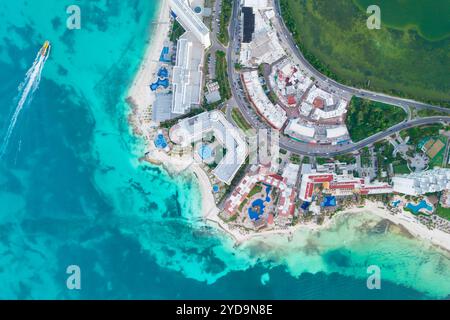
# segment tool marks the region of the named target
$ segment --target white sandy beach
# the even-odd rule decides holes
[[[133,105],[134,110],[133,111],[136,115],[135,119],[133,119],[135,125],[139,127],[148,138],[148,129],[151,124],[150,111],[150,107],[153,103],[155,99],[155,95],[149,88],[149,86],[156,77],[160,55],[164,45],[165,40],[168,36],[170,30],[169,26],[170,18],[170,8],[167,0],[161,0],[157,21],[154,21],[155,25],[150,37],[150,42],[147,48],[142,62],[132,84],[129,89],[128,94],[128,98]]]

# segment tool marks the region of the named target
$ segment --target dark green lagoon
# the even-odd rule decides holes
[[[415,0],[353,0],[323,0],[319,1],[305,0],[280,0],[284,18],[305,55],[320,71],[341,82],[354,86],[437,104],[450,106],[450,0],[423,1]],[[379,5],[381,12],[381,29],[368,30],[366,23],[368,16],[366,10],[369,5]]]

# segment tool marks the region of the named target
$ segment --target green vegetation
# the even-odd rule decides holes
[[[329,158],[325,158],[317,157],[316,160],[317,164],[322,165],[331,161],[330,160]]]
[[[450,56],[449,10],[448,0],[435,0],[431,6],[426,1],[414,0],[380,0],[378,4],[382,9],[382,27],[378,30],[367,29],[366,22],[369,16],[366,12],[370,0],[280,0],[283,18],[301,51],[314,67],[326,75],[340,82],[353,86],[378,91],[440,105],[450,106],[450,94],[448,64]]]
[[[435,125],[431,125],[415,127],[405,130],[401,131],[400,134],[402,138],[406,138],[406,136],[410,136],[410,139],[408,143],[412,145],[416,145],[425,137],[429,137],[438,136],[440,130],[446,128],[441,124],[433,124]]]
[[[244,199],[244,201],[242,201],[238,208],[239,211],[242,212],[242,210],[247,203],[248,201],[248,199]]]
[[[250,198],[257,194],[258,193],[262,191],[262,186],[257,184],[257,185],[254,186],[250,191],[248,195],[248,198]]]
[[[346,122],[351,137],[354,142],[362,140],[372,135],[385,130],[394,125],[401,122],[406,118],[406,114],[403,109],[395,106],[354,97],[351,100],[347,115]]]
[[[448,220],[450,220],[450,208],[444,208],[439,204],[436,209],[436,211],[435,213],[439,216]]]
[[[217,37],[220,42],[224,45],[228,45],[229,41],[228,27],[232,13],[232,1],[230,0],[223,0],[222,2],[222,6],[220,14],[220,24],[219,33]]]
[[[361,161],[361,165],[364,167],[368,167],[371,166],[371,155],[368,147],[364,147],[364,148],[360,150]]]
[[[375,151],[377,154],[377,162],[378,166],[377,170],[377,174],[380,175],[382,170],[387,171],[391,164],[393,168],[394,173],[397,174],[410,173],[406,160],[405,160],[397,153],[396,157],[393,156],[394,147],[390,143],[386,141],[381,141],[383,142],[378,142],[374,144]]]
[[[299,164],[301,163],[301,159],[299,155],[293,154],[292,154],[290,158],[290,162],[294,164]]]
[[[382,23],[388,26],[402,31],[409,30],[416,30],[422,37],[432,41],[443,39],[450,35],[450,9],[448,0],[433,0],[433,4],[431,7],[426,1],[418,0],[378,0],[377,3],[382,9],[383,18]],[[369,5],[373,4],[373,0],[356,0],[355,2],[362,10],[366,10]]]
[[[216,79],[219,85],[219,89],[222,100],[223,101],[225,101],[231,98],[231,90],[228,78],[227,66],[226,55],[223,51],[217,51],[216,54]]]
[[[420,117],[424,117],[439,116],[449,116],[450,114],[450,113],[440,111],[436,110],[424,109],[422,109],[417,111],[417,115]]]
[[[395,174],[407,174],[411,173],[411,171],[408,167],[406,161],[402,159],[403,160],[398,160],[394,163],[393,164],[393,169]]]
[[[350,154],[339,155],[334,157],[334,160],[344,163],[351,164],[356,162],[356,159],[354,155],[350,153]]]
[[[244,118],[238,108],[233,108],[231,112],[232,119],[233,119],[237,126],[245,132],[251,129],[253,129],[252,128]]]
[[[182,35],[185,33],[185,30],[177,20],[175,20],[172,26],[169,37],[172,42],[176,43],[181,36]]]

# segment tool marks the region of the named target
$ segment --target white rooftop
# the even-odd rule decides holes
[[[251,71],[243,73],[244,84],[247,90],[249,96],[253,104],[257,110],[274,128],[279,129],[283,126],[287,119],[286,111],[277,104],[273,104],[269,99],[263,89],[261,84],[259,80],[258,71]]]

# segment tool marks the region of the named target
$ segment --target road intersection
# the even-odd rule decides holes
[[[408,119],[385,130],[356,143],[350,141],[344,144],[334,145],[309,144],[295,140],[280,134],[280,147],[295,154],[311,156],[330,157],[356,151],[388,137],[402,130],[418,126],[439,123],[450,123],[450,109],[443,107],[388,95],[351,87],[341,84],[325,76],[315,69],[304,57],[298,48],[282,19],[279,0],[273,0],[275,11],[275,26],[280,39],[284,45],[294,56],[304,72],[330,91],[344,95],[353,96],[376,101],[401,107],[408,113]],[[257,116],[247,100],[240,84],[240,75],[234,69],[237,54],[240,44],[239,17],[239,9],[238,0],[234,2],[229,28],[230,42],[227,48],[227,55],[228,77],[233,96],[228,103],[237,107],[251,126],[256,129],[269,129],[268,125]],[[435,116],[423,118],[411,118],[411,108],[433,110],[448,114],[448,116]]]

